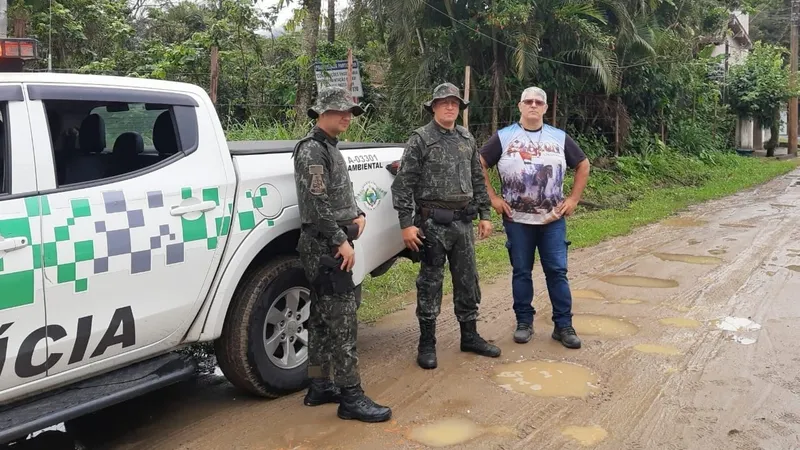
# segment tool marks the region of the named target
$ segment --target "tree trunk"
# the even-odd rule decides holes
[[[306,111],[311,103],[312,93],[314,89],[314,76],[313,69],[316,58],[321,6],[321,0],[303,0],[303,6],[306,10],[307,14],[303,21],[302,30],[303,35],[302,48],[302,55],[306,57],[309,65],[301,70],[296,102],[297,120],[301,122],[307,120]]]
[[[353,31],[355,44],[357,48],[365,48],[365,41],[363,33],[362,21],[364,16],[364,7],[363,0],[354,0],[353,5]]]
[[[753,118],[753,151],[759,151],[764,149],[762,127],[762,122],[757,118]]]
[[[770,127],[770,131],[771,135],[769,141],[765,144],[766,154],[767,157],[773,157],[778,143],[779,138],[781,118],[780,113],[780,109],[776,108],[775,117],[772,122]]]
[[[493,135],[499,127],[499,116],[502,99],[502,91],[504,79],[504,64],[505,58],[504,51],[500,47],[497,40],[493,40],[493,54],[494,58],[492,82],[493,90],[492,110],[491,129]],[[492,36],[496,39],[496,30],[492,29]]]
[[[328,42],[333,43],[335,40],[335,30],[336,26],[335,15],[335,0],[327,0],[328,4],[328,25],[327,36]]]

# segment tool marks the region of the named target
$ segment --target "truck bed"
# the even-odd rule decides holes
[[[299,140],[264,140],[260,141],[228,141],[227,143],[231,154],[236,156],[283,153],[291,153]],[[392,148],[404,148],[406,144],[402,143],[346,142],[340,142],[338,147],[342,150],[351,149]]]

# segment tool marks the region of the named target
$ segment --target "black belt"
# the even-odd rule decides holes
[[[477,214],[472,206],[467,206],[467,207],[460,209],[431,208],[425,207],[420,207],[420,214],[423,221],[435,216],[437,212],[445,212],[452,215],[452,220],[457,220],[467,222],[474,220],[477,216]]]
[[[340,229],[347,235],[347,241],[354,241],[358,238],[358,234],[359,228],[357,224],[353,223],[346,225],[340,225]],[[314,225],[305,224],[302,226],[302,230],[307,233],[311,236],[317,238],[326,239],[326,236],[321,233]]]

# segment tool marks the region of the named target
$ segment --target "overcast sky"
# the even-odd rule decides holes
[[[288,7],[284,7],[280,13],[275,28],[282,29],[284,24],[292,17],[294,9],[298,8],[300,5],[300,0],[292,0]],[[280,0],[258,0],[257,5],[264,9],[277,5]],[[350,0],[336,0],[336,7],[337,11],[347,7]],[[321,0],[322,5],[321,8],[323,12],[327,12],[327,0]]]

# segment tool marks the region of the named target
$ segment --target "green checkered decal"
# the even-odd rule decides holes
[[[87,196],[66,199],[60,194],[2,201],[0,205],[0,235],[4,238],[25,238],[30,246],[13,253],[13,258],[0,252],[0,310],[32,304],[42,276],[38,270],[44,270],[48,281],[59,284],[71,284],[76,295],[90,291],[92,277],[127,268],[132,276],[151,272],[153,258],[164,258],[165,267],[185,262],[186,248],[199,247],[211,251],[217,249],[221,240],[230,235],[245,235],[265,219],[259,211],[269,193],[266,186],[258,186],[239,195],[237,210],[232,203],[200,215],[196,220],[171,217],[162,191],[148,191],[144,200],[129,201],[122,191],[89,192]],[[219,188],[213,187],[185,187],[173,194],[172,200],[195,197],[222,205]],[[41,219],[43,224],[40,237],[37,228]],[[268,219],[267,226],[274,226],[274,222]]]
[[[269,194],[268,190],[266,186],[259,186],[254,189],[245,190],[244,198],[240,198],[238,203],[239,207],[237,217],[240,231],[248,231],[256,227],[263,217],[257,209],[264,208],[264,200]],[[274,226],[274,221],[268,219],[267,223],[269,227]]]
[[[35,283],[36,271],[41,268],[41,258],[42,246],[35,243],[33,231],[39,222],[38,218],[51,215],[50,207],[46,197],[31,197],[18,200],[3,201],[0,210],[5,214],[0,214],[0,234],[4,239],[17,238],[25,238],[31,245],[16,252],[10,258],[0,252],[0,306],[0,310],[27,305],[34,303]]]

